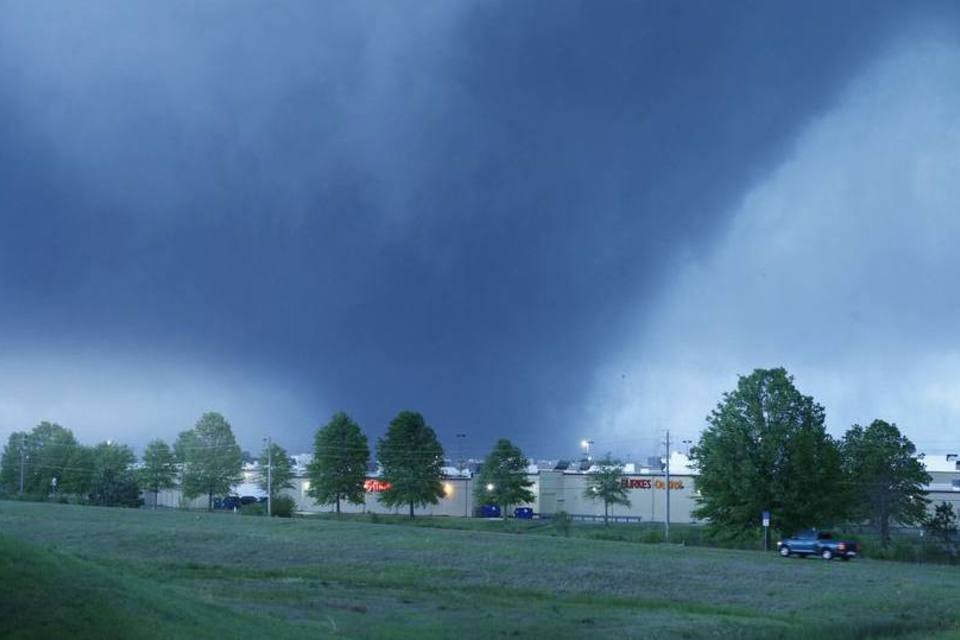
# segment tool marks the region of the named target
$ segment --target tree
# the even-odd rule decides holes
[[[258,481],[260,488],[264,491],[270,491],[271,503],[282,489],[294,487],[291,481],[294,475],[293,465],[287,451],[277,443],[271,442],[269,448],[265,447],[259,458],[259,476]],[[272,469],[268,479],[268,469],[271,465]]]
[[[319,504],[336,504],[336,514],[340,514],[342,500],[357,504],[363,504],[365,500],[365,483],[370,456],[368,440],[358,425],[345,412],[338,412],[332,416],[331,420],[315,433],[314,457],[308,468],[309,488],[308,493]]]
[[[475,487],[475,495],[479,503],[495,504],[500,506],[502,517],[506,519],[509,506],[532,502],[535,496],[528,488],[534,484],[527,477],[526,472],[529,462],[520,449],[514,445],[507,439],[500,439],[486,458],[480,470]]]
[[[621,462],[612,458],[609,452],[605,457],[595,463],[595,470],[590,472],[587,477],[587,486],[584,492],[584,496],[589,499],[604,501],[604,525],[608,524],[609,510],[610,505],[617,504],[629,506],[630,501],[627,495],[627,491],[623,484],[623,467]]]
[[[208,496],[208,510],[213,510],[213,496],[227,494],[233,486],[242,480],[242,452],[236,441],[229,422],[219,413],[209,412],[203,414],[193,429],[182,432],[179,436],[174,448],[177,459],[181,466],[181,485],[184,496],[191,499],[204,494]]]
[[[932,536],[940,538],[944,544],[950,544],[952,537],[958,532],[958,520],[957,515],[952,504],[944,501],[935,507],[934,515],[926,519],[924,526],[927,532]]]
[[[733,538],[757,530],[763,510],[770,510],[775,528],[785,531],[829,524],[843,516],[846,506],[840,491],[843,477],[838,445],[825,431],[823,407],[798,391],[784,368],[758,369],[748,376],[741,376],[734,391],[725,393],[722,400],[707,418],[708,426],[690,455],[700,471],[695,484],[699,493],[698,504],[693,513],[696,518],[705,519],[714,532]]]
[[[140,492],[133,466],[136,458],[131,448],[125,445],[105,441],[93,448],[94,469],[90,497],[91,503],[102,506],[138,507],[141,503]]]
[[[0,458],[0,488],[9,493],[19,493],[20,483],[21,461],[21,447],[25,448],[28,435],[26,432],[13,432],[9,436]]]
[[[143,457],[143,464],[139,473],[140,481],[144,489],[154,493],[154,509],[157,506],[159,491],[176,486],[177,465],[175,456],[169,445],[162,440],[157,439],[150,442],[145,449]]]
[[[71,450],[65,461],[65,466],[59,477],[58,486],[58,492],[62,494],[71,494],[83,499],[88,496],[93,487],[96,466],[95,451],[93,447],[78,445]]]
[[[914,444],[900,432],[896,425],[877,419],[865,428],[855,424],[845,435],[841,447],[845,475],[852,494],[859,497],[851,502],[851,516],[869,519],[879,530],[882,547],[889,543],[891,521],[906,525],[916,525],[925,519],[927,501],[924,488],[931,480],[916,452]]]
[[[0,482],[11,491],[19,491],[21,468],[21,446],[23,451],[23,476],[25,493],[41,499],[46,498],[54,487],[54,478],[59,492],[74,492],[75,487],[80,486],[89,475],[90,468],[78,465],[85,460],[85,454],[71,431],[57,424],[43,421],[29,433],[21,432],[11,434],[0,459]]]
[[[437,503],[444,494],[442,479],[443,450],[433,429],[427,425],[421,414],[409,411],[401,411],[391,422],[385,437],[378,439],[378,457],[383,469],[383,479],[389,485],[380,495],[380,499],[385,505],[393,507],[405,504],[409,506],[409,516],[414,518],[414,507]]]

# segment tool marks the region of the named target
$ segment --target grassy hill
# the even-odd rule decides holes
[[[65,638],[100,640],[145,638],[206,638],[241,637],[258,632],[263,637],[300,637],[305,630],[277,624],[246,614],[237,614],[226,607],[199,603],[189,591],[165,587],[155,582],[109,570],[97,563],[60,552],[42,549],[22,541],[0,536],[0,637],[12,639]]]
[[[331,520],[271,520],[224,514],[123,510],[0,501],[0,637],[213,637],[480,638],[503,637],[625,638],[776,637],[784,638],[957,637],[960,615],[954,604],[960,589],[960,571],[953,567],[908,565],[865,560],[849,563],[781,559],[772,554],[470,530],[438,529]]]

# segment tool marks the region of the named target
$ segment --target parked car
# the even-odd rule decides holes
[[[811,529],[800,532],[793,536],[777,542],[779,556],[786,557],[794,556],[805,557],[811,555],[817,555],[828,561],[836,557],[847,560],[857,556],[859,551],[859,545],[855,542],[836,538],[832,533],[825,531],[819,531]]]
[[[254,504],[258,502],[258,498],[254,496],[247,495],[239,498],[239,502],[241,506],[250,504]]]

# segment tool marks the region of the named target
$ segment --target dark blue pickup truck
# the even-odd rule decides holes
[[[783,540],[777,543],[779,554],[783,557],[817,555],[826,560],[831,560],[836,557],[847,560],[857,556],[860,547],[854,542],[837,539],[830,532],[813,530],[804,530],[794,536]]]

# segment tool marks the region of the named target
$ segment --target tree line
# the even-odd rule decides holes
[[[949,537],[956,528],[956,515],[950,505],[940,505],[928,519],[925,487],[931,480],[913,443],[894,424],[878,419],[866,426],[854,425],[839,439],[826,432],[824,407],[798,391],[791,376],[783,369],[760,369],[739,378],[736,389],[726,394],[707,418],[707,426],[690,455],[697,469],[695,518],[703,520],[715,535],[732,538],[756,533],[762,511],[770,512],[773,526],[782,532],[841,523],[874,524],[886,545],[893,525],[926,525],[932,532]],[[193,428],[181,432],[172,447],[160,439],[148,443],[139,467],[130,447],[108,441],[92,447],[80,445],[69,429],[45,421],[29,432],[11,433],[0,460],[0,490],[17,492],[22,474],[24,493],[41,499],[69,495],[95,505],[138,506],[141,490],[155,494],[178,485],[186,498],[206,497],[208,509],[242,479],[244,456],[225,417],[217,413],[204,413]],[[376,458],[379,464],[378,499],[388,507],[406,510],[412,518],[416,508],[438,503],[446,493],[443,477],[444,451],[435,432],[419,412],[402,411],[390,422],[386,434],[376,440]],[[372,451],[367,436],[350,416],[340,411],[315,432],[313,458],[307,469],[308,493],[318,504],[331,505],[339,515],[343,503],[363,504],[366,498]],[[499,439],[485,459],[474,484],[475,503],[499,505],[505,518],[510,507],[534,501],[526,471],[530,460],[508,439]],[[603,502],[605,519],[612,504],[631,504],[623,481],[623,464],[609,455],[593,464],[583,496]],[[292,486],[293,464],[284,448],[273,442],[259,457],[261,471],[272,461],[272,497]],[[261,473],[260,486],[267,490],[266,473]]]
[[[208,510],[213,508],[216,497],[228,494],[243,478],[244,455],[229,423],[219,412],[204,413],[193,427],[180,433],[173,446],[158,438],[146,445],[140,465],[130,446],[108,441],[91,447],[80,444],[68,428],[44,421],[30,432],[11,433],[0,458],[0,488],[7,494],[22,493],[37,500],[58,499],[97,505],[133,507],[142,505],[141,492],[152,493],[156,504],[160,491],[178,486],[186,499],[205,497]],[[381,467],[379,500],[388,507],[405,508],[412,518],[416,508],[438,503],[446,492],[443,477],[444,451],[435,432],[418,412],[402,411],[390,422],[386,435],[376,440],[377,459]],[[339,515],[343,502],[362,504],[365,500],[371,453],[367,437],[348,414],[339,412],[315,432],[313,459],[307,468],[308,494],[319,504],[333,505]],[[501,505],[505,513],[510,505],[532,502],[533,497],[526,474],[528,459],[509,440],[501,439],[487,458],[477,481],[477,501]],[[294,465],[286,450],[274,442],[259,455],[259,485],[268,491],[267,466],[271,466],[269,489],[273,498],[292,485]]]
[[[208,508],[212,508],[214,496],[224,495],[243,478],[244,454],[238,445],[229,422],[219,413],[209,412],[202,415],[193,428],[181,432],[172,447],[161,439],[152,440],[146,447],[140,465],[130,446],[110,441],[88,446],[80,444],[70,429],[51,422],[42,422],[29,432],[15,432],[9,436],[0,459],[0,490],[7,494],[22,494],[30,499],[44,500],[53,499],[105,506],[136,507],[142,505],[142,492],[153,493],[155,503],[161,490],[180,486],[184,496],[189,499],[205,495],[208,499]],[[293,465],[285,450],[274,444],[271,448],[273,494],[292,486]],[[265,470],[268,453],[266,449],[261,455],[261,468]],[[258,482],[266,490],[267,478],[261,477]]]
[[[698,495],[694,516],[707,522],[707,526],[719,535],[733,537],[749,535],[758,529],[762,511],[770,512],[772,526],[787,534],[806,527],[825,527],[845,523],[871,524],[879,531],[882,544],[890,543],[892,525],[926,525],[934,531],[955,530],[956,518],[951,504],[938,506],[938,521],[927,517],[926,485],[932,481],[914,444],[893,424],[878,418],[866,426],[854,425],[839,439],[826,432],[824,407],[796,389],[793,378],[782,368],[755,370],[752,374],[740,377],[736,389],[726,394],[707,418],[707,426],[690,455],[699,472],[695,482]]]
[[[433,428],[428,425],[420,413],[402,410],[390,423],[385,435],[377,440],[376,451],[380,467],[378,499],[388,507],[406,509],[410,518],[414,517],[416,508],[438,503],[446,494],[443,469],[444,451]],[[316,432],[313,459],[307,470],[309,485],[308,493],[317,503],[334,505],[337,515],[341,512],[342,503],[364,504],[371,456],[368,440],[357,423],[342,411]],[[500,439],[486,458],[477,476],[474,491],[477,503],[500,505],[504,516],[510,506],[532,502],[534,498],[526,472],[529,461],[519,448],[506,439]]]

